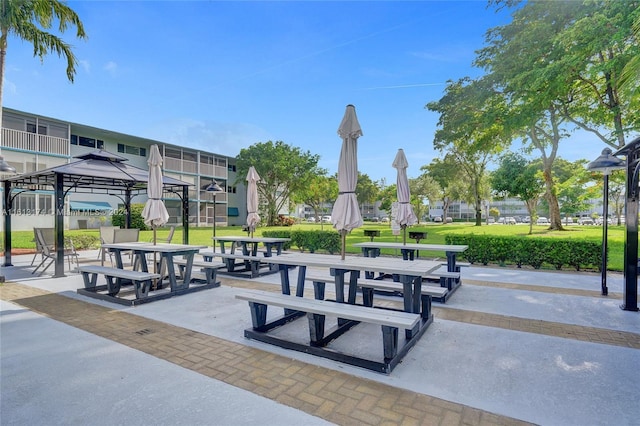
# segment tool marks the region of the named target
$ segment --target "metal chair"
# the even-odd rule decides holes
[[[51,247],[55,246],[49,243],[51,242],[46,240],[45,233],[42,228],[36,228],[34,229],[36,240],[36,244],[39,244],[42,249],[42,260],[40,263],[32,272],[33,275],[41,268],[43,268],[38,275],[42,275],[54,262],[56,259],[56,251]],[[75,248],[71,239],[66,239],[69,246],[64,248],[64,255],[67,259],[70,272],[71,270],[72,259],[75,259],[76,265],[79,268],[79,256],[75,249]]]
[[[105,250],[102,246],[104,244],[114,243],[114,231],[121,228],[114,226],[100,226],[100,238],[101,244],[100,249],[98,253],[98,257],[101,261],[101,265],[104,266],[105,254],[109,255],[113,267],[113,261],[111,253]]]
[[[36,254],[35,252],[30,266],[33,266],[38,255],[40,255],[42,261],[43,257],[43,250],[36,236],[36,229],[40,229],[42,230],[45,241],[54,241],[54,232],[55,232],[54,228],[34,228],[34,240],[36,247]],[[51,246],[49,250],[53,250],[53,246]]]

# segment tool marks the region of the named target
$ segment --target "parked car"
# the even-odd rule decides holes
[[[546,225],[550,224],[550,221],[545,217],[539,217],[537,220],[537,225]]]
[[[594,225],[595,223],[593,219],[589,217],[583,217],[579,219],[578,224],[583,225]]]
[[[381,222],[386,223],[390,222],[389,221],[389,217],[385,217],[387,216],[381,218]]]
[[[321,217],[321,222],[324,223],[331,223],[331,216],[329,215],[325,215]]]
[[[315,223],[316,221],[315,217],[312,216],[307,218],[307,222],[311,223]]]
[[[530,216],[527,216],[523,218],[523,223],[529,224],[531,221],[531,220]]]
[[[516,219],[513,217],[506,217],[504,221],[505,224],[510,225],[516,225],[517,223]]]
[[[433,218],[433,221],[439,223],[441,223],[443,221],[441,216],[437,216]]]
[[[451,223],[453,222],[453,218],[451,217],[446,217],[446,223]]]
[[[487,223],[490,224],[494,224],[496,223],[495,218],[491,217],[490,216],[487,220]]]

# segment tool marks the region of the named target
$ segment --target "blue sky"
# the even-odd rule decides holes
[[[475,51],[483,46],[486,29],[509,22],[509,15],[486,9],[486,1],[328,1],[324,2],[298,1],[68,1],[68,5],[78,13],[88,34],[87,41],[76,40],[70,30],[62,37],[73,45],[79,64],[74,85],[66,81],[66,62],[50,54],[42,63],[34,57],[31,45],[14,38],[9,38],[3,104],[8,107],[152,139],[233,156],[253,143],[279,140],[320,156],[320,166],[336,173],[341,142],[336,133],[347,104],[354,104],[364,134],[359,140],[359,170],[374,179],[395,183],[396,171],[390,166],[398,148],[403,148],[409,160],[408,177],[418,177],[421,167],[439,155],[432,143],[438,116],[423,107],[441,97],[447,81],[482,73],[471,67]],[[562,143],[561,156],[570,160],[597,158],[604,145],[570,139]]]

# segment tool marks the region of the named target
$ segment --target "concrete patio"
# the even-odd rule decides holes
[[[446,304],[434,304],[435,323],[389,376],[244,339],[243,330],[252,324],[247,305],[233,297],[242,288],[279,289],[277,274],[263,277],[258,281],[222,277],[222,287],[129,308],[77,295],[83,285],[81,276],[71,273],[66,278],[34,277],[29,266],[33,255],[13,256],[14,266],[1,269],[8,282],[0,288],[1,424],[93,424],[215,425],[366,424],[488,425],[493,424],[587,425],[634,425],[640,423],[640,314],[621,310],[622,275],[609,274],[609,297],[600,297],[600,274],[539,271],[482,267],[462,268],[463,285]],[[399,298],[379,296],[377,302],[392,306],[400,303]],[[96,250],[82,253],[85,262],[95,261]],[[371,329],[370,338],[378,340],[379,329]],[[342,344],[366,346],[366,342],[352,341]],[[306,333],[302,324],[292,333]]]

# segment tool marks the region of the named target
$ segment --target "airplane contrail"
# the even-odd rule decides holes
[[[369,90],[390,89],[411,88],[415,87],[419,87],[436,86],[444,85],[447,83],[442,82],[440,83],[427,83],[411,84],[405,85],[385,86],[381,86],[364,88],[361,90]]]

